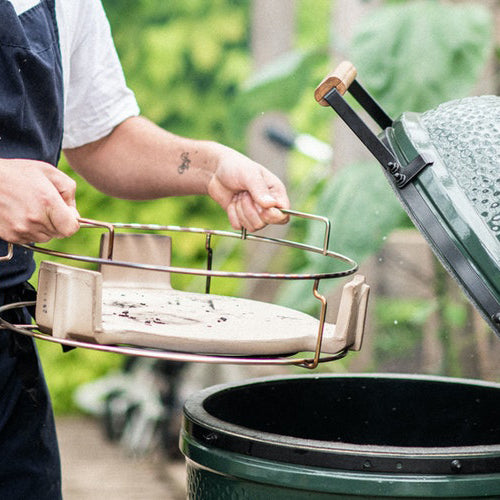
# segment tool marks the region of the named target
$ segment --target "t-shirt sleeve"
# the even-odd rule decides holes
[[[63,148],[74,148],[97,140],[107,135],[119,124],[126,119],[139,114],[139,109],[134,94],[126,85],[124,74],[113,43],[109,23],[99,0],[81,2],[85,8],[80,11],[80,18],[76,21],[70,44],[69,73],[65,91],[65,108]]]

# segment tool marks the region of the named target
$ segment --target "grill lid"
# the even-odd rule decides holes
[[[342,63],[340,72],[336,71],[324,80],[317,90],[316,98],[320,103],[332,106],[383,166],[388,179],[409,216],[427,240],[444,266],[457,281],[494,331],[500,336],[500,99],[496,96],[471,97],[442,104],[438,108],[422,113],[405,113],[395,121],[391,120],[365,90],[355,79],[355,71],[345,69],[349,63]],[[343,84],[384,131],[377,137],[342,97],[342,93],[334,84],[346,74],[351,75]]]

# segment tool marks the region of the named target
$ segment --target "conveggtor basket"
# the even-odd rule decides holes
[[[98,264],[99,270],[95,271],[44,260],[40,265],[36,306],[36,326],[12,325],[0,320],[5,327],[65,345],[180,361],[224,362],[244,364],[293,364],[311,368],[322,362],[341,358],[350,350],[360,350],[362,340],[369,289],[362,276],[357,275],[344,285],[336,324],[326,323],[327,300],[318,292],[321,280],[351,276],[357,271],[357,265],[349,258],[328,250],[331,223],[323,217],[287,210],[290,215],[318,221],[325,225],[323,247],[314,247],[295,242],[264,237],[252,234],[172,226],[125,224],[111,224],[82,219],[81,224],[86,227],[104,227],[107,231],[102,237],[100,258],[65,254],[29,244],[31,249],[59,257]],[[212,239],[216,237],[230,237],[257,242],[262,245],[282,245],[304,251],[319,253],[332,260],[332,267],[341,262],[344,269],[320,274],[299,274],[232,272],[212,270]],[[322,305],[318,318],[296,310],[265,302],[210,293],[211,280],[218,277],[247,279],[310,280],[312,292]],[[163,232],[196,233],[204,238],[207,255],[207,269],[171,267],[172,237]],[[206,276],[205,294],[176,290],[171,286],[170,275],[177,273]],[[294,356],[304,352],[313,353],[307,357]],[[0,312],[16,306],[10,305],[0,308]]]

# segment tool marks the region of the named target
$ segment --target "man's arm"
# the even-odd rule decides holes
[[[232,226],[236,229],[243,227],[252,232],[268,224],[286,222],[287,218],[278,208],[288,208],[289,204],[285,187],[274,174],[240,153],[214,142],[187,139],[168,133],[144,118],[132,117],[123,122],[104,138],[80,147],[64,150],[72,167],[97,188],[109,195],[129,199],[152,199],[175,195],[208,194],[226,210]],[[43,162],[23,159],[0,159],[0,238],[13,243],[46,242],[53,238],[69,237],[79,229],[75,197],[76,183],[64,173]]]
[[[112,196],[128,199],[152,199],[175,195],[208,194],[226,210],[232,226],[237,229],[244,227],[250,231],[258,230],[267,224],[286,222],[287,218],[278,208],[288,208],[289,204],[285,188],[280,180],[265,168],[230,148],[214,142],[193,140],[177,136],[164,130],[143,117],[132,117],[119,124],[111,134],[102,139],[77,148],[65,150],[65,154],[72,167],[89,182],[101,191]]]

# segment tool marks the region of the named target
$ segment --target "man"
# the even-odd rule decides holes
[[[126,86],[100,0],[0,0],[0,239],[0,255],[6,255],[6,243],[46,242],[52,238],[68,237],[78,230],[75,183],[56,168],[62,146],[70,165],[89,182],[109,195],[130,199],[150,199],[173,195],[208,194],[226,210],[232,227],[254,231],[270,223],[283,223],[287,219],[278,208],[288,207],[286,191],[282,183],[268,170],[233,150],[217,143],[183,138],[164,131],[140,116],[134,96]],[[52,414],[43,377],[31,339],[2,330],[0,337],[0,498],[49,499],[60,498],[59,461]],[[26,296],[26,283],[34,269],[33,256],[22,247],[16,247],[12,261],[0,263],[0,305]],[[17,321],[29,321],[21,316]]]

